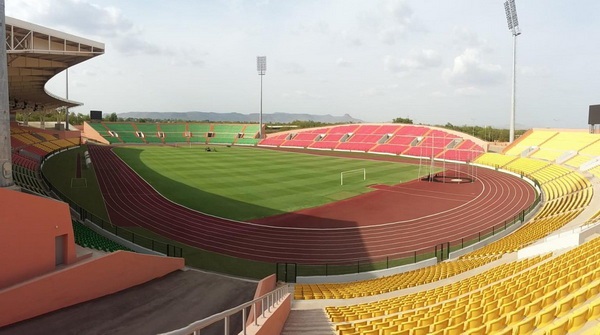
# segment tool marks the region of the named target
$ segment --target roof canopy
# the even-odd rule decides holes
[[[104,44],[51,29],[9,17],[6,17],[6,41],[10,106],[12,112],[22,109],[32,108],[36,110],[57,108],[63,106],[71,107],[81,105],[81,103],[65,100],[51,94],[44,89],[45,84],[54,76],[67,68],[104,53]]]

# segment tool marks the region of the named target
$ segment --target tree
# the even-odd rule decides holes
[[[117,114],[114,112],[112,113],[108,116],[108,121],[112,122],[116,122],[118,119]]]
[[[412,124],[413,124],[413,120],[407,117],[408,118],[397,117],[399,118],[394,118],[392,121],[392,123]]]

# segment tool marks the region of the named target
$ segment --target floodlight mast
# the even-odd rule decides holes
[[[262,104],[263,106],[262,99],[262,93],[263,89],[262,80],[266,72],[266,56],[257,56],[257,70],[260,77],[260,103],[259,124],[259,138],[262,139],[263,137],[262,112]]]
[[[513,69],[512,92],[512,97],[511,102],[512,106],[510,119],[509,132],[509,142],[512,143],[515,138],[515,125],[516,103],[516,48],[517,36],[521,34],[519,26],[515,3],[515,0],[506,0],[504,4],[508,27],[511,32],[513,36]]]

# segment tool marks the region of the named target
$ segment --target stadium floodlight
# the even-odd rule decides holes
[[[266,72],[266,56],[257,56],[257,70],[260,77],[260,103],[259,124],[259,138],[261,139],[263,138],[262,121],[262,92],[263,90],[262,79]]]
[[[509,30],[511,30],[513,37],[513,69],[512,102],[511,100],[512,107],[510,121],[509,141],[511,144],[514,140],[515,134],[515,125],[516,103],[516,41],[517,36],[521,34],[519,26],[515,3],[515,0],[508,0],[504,2],[504,6]]]

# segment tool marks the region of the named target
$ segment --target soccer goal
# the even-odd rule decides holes
[[[344,171],[340,173],[340,179],[341,185],[344,185],[344,178],[346,177],[347,181],[351,176],[355,176],[354,177],[361,175],[362,173],[363,181],[366,180],[366,168],[362,168],[360,169],[356,169],[352,170]]]

